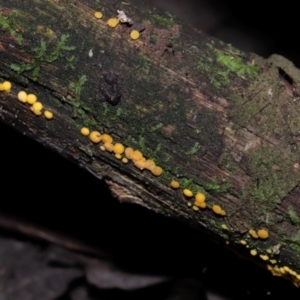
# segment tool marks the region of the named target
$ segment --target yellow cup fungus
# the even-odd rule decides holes
[[[250,253],[252,256],[256,256],[257,254],[257,250],[256,249],[252,249],[251,251],[250,249]]]
[[[100,12],[98,11],[94,13],[95,18],[100,19],[102,18],[103,14]]]
[[[221,227],[223,230],[229,230],[226,224],[222,224]]]
[[[10,82],[8,81],[4,81],[2,84],[2,90],[6,92],[9,92],[10,91],[12,86]]]
[[[223,208],[219,214],[222,216],[225,216],[226,215],[226,211],[224,211]]]
[[[80,131],[83,136],[88,136],[90,134],[90,130],[86,127],[82,127]]]
[[[179,188],[180,185],[178,181],[172,180],[170,184],[171,187],[175,189]]]
[[[36,95],[32,94],[28,94],[26,99],[27,103],[32,105],[33,104],[37,101],[37,99]]]
[[[134,160],[133,162],[135,166],[141,170],[143,170],[145,168],[145,164],[146,160],[143,156],[142,158],[138,160]]]
[[[105,149],[104,145],[102,145],[98,148],[100,148],[100,150],[105,151]]]
[[[267,230],[263,229],[261,229],[257,231],[257,234],[259,238],[263,239],[267,239],[269,235]]]
[[[135,30],[132,30],[130,34],[131,39],[135,40],[139,38],[140,34],[139,31]]]
[[[128,164],[128,159],[125,157],[123,157],[122,160],[122,162],[126,164],[127,162]]]
[[[257,235],[255,230],[251,229],[247,232],[252,236],[250,237],[257,239],[258,237],[258,235]]]
[[[114,145],[112,143],[106,142],[105,144],[104,142],[104,147],[106,151],[111,152],[113,152],[114,148]]]
[[[122,157],[122,155],[118,153],[115,153],[115,157],[118,159],[121,159]]]
[[[154,167],[155,169],[156,164],[155,163],[152,159],[147,159],[145,162],[145,169],[149,170],[150,172]]]
[[[268,255],[265,255],[261,254],[259,255],[261,259],[265,261],[269,260],[269,259]]]
[[[34,110],[39,110],[40,112],[43,108],[43,106],[41,102],[35,102],[32,106],[31,108]]]
[[[92,131],[89,136],[90,140],[94,143],[98,143],[100,142],[102,137],[101,136],[100,132],[96,131]]]
[[[139,160],[143,158],[143,154],[138,150],[134,150],[136,151],[133,151],[132,156],[132,160],[136,160],[135,161]]]
[[[192,209],[195,211],[199,211],[199,207],[198,207],[194,205],[193,207],[192,205]]]
[[[119,23],[119,19],[117,18],[110,18],[107,22],[108,26],[112,27],[116,27]]]
[[[163,170],[161,167],[157,166],[155,166],[151,171],[152,174],[156,176],[160,176],[162,174]]]
[[[195,197],[195,199],[197,203],[201,203],[205,202],[206,197],[205,196],[203,193],[197,193]]]
[[[119,154],[121,155],[124,151],[125,148],[124,148],[123,144],[119,143],[117,143],[114,145],[114,149],[113,150],[115,154]]]
[[[41,110],[43,109],[43,106],[41,102],[37,102],[33,103],[33,104],[30,109],[32,110],[34,114],[38,116],[42,114]]]
[[[184,189],[183,192],[183,194],[187,197],[192,197],[193,196],[193,192],[192,191],[188,189]]]
[[[195,205],[199,207],[204,209],[205,207],[206,209],[206,205],[207,206],[205,202],[199,203],[196,201],[195,200],[194,205]]]
[[[126,147],[125,151],[125,155],[128,159],[132,159],[134,150],[130,147]]]
[[[105,143],[112,143],[113,142],[113,138],[108,134],[103,134],[102,137],[102,142]]]
[[[219,214],[220,214],[222,210],[220,206],[218,205],[213,205],[212,209],[214,213]]]
[[[47,110],[45,110],[44,113],[45,118],[49,120],[53,118],[53,113],[51,111]]]
[[[27,93],[24,91],[20,91],[17,96],[18,100],[23,103],[26,103],[27,101]]]
[[[244,240],[240,240],[240,242],[242,245],[246,245],[248,243]]]

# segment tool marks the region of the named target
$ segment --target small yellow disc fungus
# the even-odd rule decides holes
[[[132,30],[130,34],[131,39],[135,40],[139,38],[140,34],[139,31],[135,30]]]
[[[204,209],[205,207],[206,209],[206,205],[207,206],[205,202],[200,203],[199,204],[196,200],[194,204],[195,205],[199,207]]]
[[[126,147],[125,151],[125,155],[128,159],[132,159],[132,157],[134,150],[130,147]]]
[[[53,118],[53,113],[51,111],[45,110],[44,113],[45,118],[49,120]]]
[[[248,243],[244,240],[240,240],[240,242],[242,245],[246,245]]]
[[[108,142],[104,144],[105,150],[109,152],[113,152],[114,148],[114,145],[111,143]]]
[[[199,211],[199,207],[198,207],[194,205],[193,207],[192,205],[192,209],[195,211]]]
[[[0,83],[0,91],[4,91],[3,87],[3,83]]]
[[[252,256],[256,256],[257,254],[257,250],[256,249],[252,249],[250,252],[250,253]]]
[[[82,135],[87,136],[90,134],[90,130],[86,127],[82,127],[80,132],[81,132]]]
[[[212,209],[214,213],[219,214],[220,214],[222,210],[220,206],[218,205],[213,205]]]
[[[156,166],[155,162],[151,159],[147,159],[145,162],[145,169],[149,170],[150,171]]]
[[[170,184],[172,188],[176,189],[179,188],[180,185],[178,181],[172,180]]]
[[[17,96],[19,101],[23,103],[26,103],[27,101],[27,93],[24,91],[20,91]]]
[[[206,197],[205,196],[203,193],[197,193],[195,197],[196,201],[196,202],[201,203],[205,202]]]
[[[32,105],[33,104],[37,101],[37,99],[36,95],[32,94],[28,94],[26,99],[27,103]]]
[[[253,238],[257,239],[258,237],[258,235],[257,235],[255,230],[251,229],[250,228],[249,233],[252,237]]]
[[[117,143],[114,145],[114,149],[113,150],[115,154],[122,154],[124,152],[124,148],[123,144],[119,143]]]
[[[32,108],[30,108],[33,113],[38,116],[40,116],[42,114],[41,110],[36,110],[31,107]]]
[[[222,210],[221,211],[219,214],[223,216],[227,215],[226,214],[226,211]]]
[[[222,224],[221,227],[221,228],[225,230],[229,230],[226,224]]]
[[[98,148],[100,148],[100,150],[105,151],[105,147],[102,145]]]
[[[8,81],[4,81],[2,85],[3,91],[7,92],[10,91],[12,86],[10,82]]]
[[[272,250],[271,249],[267,249],[266,251],[268,254],[272,254]]]
[[[119,19],[115,18],[110,18],[107,22],[108,26],[112,27],[116,27],[119,23]]]
[[[132,156],[132,160],[139,160],[143,158],[143,154],[138,150],[134,150],[136,151],[133,151]]]
[[[259,229],[261,230],[258,230],[257,234],[259,238],[263,239],[267,239],[269,235],[267,230],[263,229]]]
[[[115,156],[117,159],[121,159],[122,157],[122,155],[118,153],[116,153]]]
[[[126,164],[127,162],[128,164],[128,159],[125,157],[123,157],[122,160],[122,162]]]
[[[192,206],[192,203],[191,202],[187,202],[187,206],[190,207]]]
[[[41,111],[43,108],[43,106],[41,102],[36,102],[32,105],[31,109],[34,110]]]
[[[101,19],[103,15],[101,12],[95,12],[94,15],[97,19]]]
[[[192,191],[188,189],[184,189],[183,192],[183,194],[187,197],[192,197],[193,196],[193,192]]]
[[[265,261],[268,260],[269,260],[269,259],[268,255],[265,255],[261,254],[259,255],[261,259]]]
[[[278,261],[274,259],[270,259],[270,261],[272,264],[276,264],[277,262]]]
[[[99,143],[101,140],[101,136],[100,132],[96,131],[92,131],[89,136],[90,140],[94,143]]]
[[[107,134],[103,134],[102,137],[102,142],[105,143],[112,143],[113,139],[111,136]]]
[[[135,166],[141,170],[142,170],[146,167],[145,166],[146,159],[143,157],[142,159],[136,160],[133,161]]]
[[[156,176],[160,176],[162,174],[163,170],[161,167],[157,166],[155,166],[151,171],[152,174]]]

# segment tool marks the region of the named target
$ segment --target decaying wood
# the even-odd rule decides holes
[[[32,1],[30,6],[24,1],[1,1],[1,18],[0,57],[2,64],[0,74],[3,80],[10,80],[13,86],[10,92],[1,92],[1,120],[46,146],[71,159],[100,179],[104,179],[120,201],[139,204],[161,214],[185,221],[219,239],[227,242],[232,249],[249,258],[252,248],[259,254],[252,259],[277,275],[287,277],[296,285],[300,285],[299,230],[300,226],[298,201],[300,197],[299,178],[299,91],[300,73],[291,62],[276,54],[265,60],[253,54],[246,54],[181,23],[168,14],[154,12],[143,6],[136,7],[127,2],[101,1],[101,7],[94,1]],[[115,141],[143,152],[145,158],[151,158],[164,169],[161,176],[153,176],[150,171],[137,169],[132,162],[125,164],[79,133],[82,126],[112,135]],[[17,101],[17,95],[20,90],[36,94],[46,109],[55,113],[52,121],[33,114],[28,105]],[[198,210],[193,205],[194,200],[185,198],[183,188],[205,193],[207,208]],[[117,17],[117,10],[123,10],[134,23],[131,27],[125,23],[111,29],[106,22],[111,17]],[[248,230],[268,229],[269,238],[265,240],[249,237]],[[216,215],[212,210],[213,205],[220,205],[227,216]],[[132,29],[141,31],[139,40],[131,40],[129,35]],[[180,181],[181,187],[174,191],[169,184],[174,179]],[[96,10],[103,11],[103,18],[98,20],[93,16]],[[250,248],[240,245],[240,240],[245,240]],[[229,230],[221,228],[224,223]]]

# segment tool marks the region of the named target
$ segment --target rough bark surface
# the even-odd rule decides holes
[[[12,82],[11,92],[0,92],[1,120],[46,146],[53,149],[108,183],[120,201],[140,204],[160,214],[183,220],[221,240],[243,256],[250,258],[249,250],[257,250],[253,260],[271,270],[274,274],[288,278],[298,285],[300,281],[299,188],[300,169],[299,150],[299,88],[300,73],[291,62],[275,54],[266,60],[253,54],[246,54],[181,23],[168,14],[154,11],[142,5],[138,7],[119,1],[31,1],[30,5],[25,1],[0,1],[0,40],[1,78]],[[82,126],[112,135],[114,141],[139,150],[163,169],[162,175],[154,176],[151,172],[137,168],[131,161],[125,164],[108,151],[101,151],[98,146],[79,133]],[[29,105],[19,102],[16,96],[20,90],[36,94],[46,109],[53,112],[54,118],[50,120],[34,115]],[[121,23],[113,29],[107,25],[107,19],[117,16],[117,10],[122,10],[135,22],[131,27]],[[183,195],[183,189],[204,193],[206,197],[206,209],[194,206],[194,199]],[[270,236],[266,239],[254,238],[247,233],[251,229],[266,229]],[[140,30],[140,39],[132,40],[129,34],[133,29]],[[211,208],[219,204],[225,215],[217,215]],[[171,180],[177,180],[181,187],[175,190],[170,187]],[[102,10],[103,19],[96,19],[93,12]]]

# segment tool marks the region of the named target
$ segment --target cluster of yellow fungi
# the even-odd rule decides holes
[[[150,171],[153,175],[158,176],[162,175],[163,169],[159,166],[157,166],[155,162],[151,159],[145,158],[141,151],[132,149],[131,147],[125,147],[121,142],[114,143],[111,135],[104,133],[102,134],[98,131],[91,131],[86,127],[81,127],[81,134],[85,136],[89,136],[90,141],[95,144],[99,144],[101,141],[100,150],[109,152],[114,153],[115,158],[120,159],[123,163],[127,163],[131,160],[134,166],[141,170],[146,170]]]
[[[10,82],[9,81],[5,81],[1,83],[0,84],[0,91],[6,92],[10,92],[12,86]]]
[[[107,20],[107,25],[112,28],[115,28],[120,22],[120,20],[118,18],[114,17]],[[133,40],[137,40],[140,36],[140,32],[137,30],[132,30],[130,33],[130,38]],[[94,13],[95,18],[100,19],[104,16],[103,15],[101,12],[98,11]]]
[[[36,95],[32,93],[28,94],[24,91],[19,91],[17,97],[20,102],[28,104],[32,106],[30,108],[33,113],[38,116],[42,114],[43,106],[44,105],[40,102],[36,100],[38,100]],[[0,91],[6,92],[10,92],[12,87],[12,86],[11,82],[7,81],[2,82],[4,83],[0,83]],[[51,119],[53,118],[53,114],[52,112],[48,110],[44,110],[44,115],[46,119]]]
[[[226,214],[225,210],[224,210],[218,205],[213,205],[212,208],[213,212],[218,215],[223,216],[227,215]]]
[[[267,230],[265,229],[260,229],[256,232],[255,230],[251,229],[250,229],[248,233],[249,233],[249,234],[252,238],[256,239],[260,238],[261,239],[267,239],[269,235]]]
[[[23,103],[27,103],[27,104],[31,105],[30,109],[36,116],[40,116],[42,114],[42,110],[45,118],[50,120],[51,119],[53,118],[53,114],[51,111],[47,110],[45,110],[43,111],[43,104],[40,102],[38,100],[36,95],[31,93],[29,94],[28,94],[24,91],[20,91],[17,96],[19,101]]]

